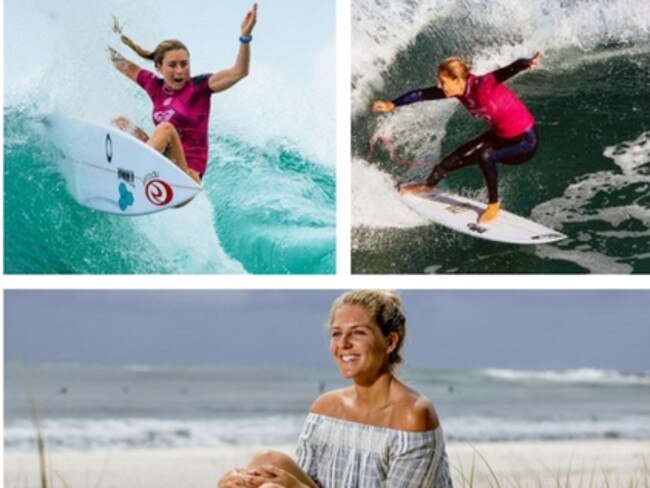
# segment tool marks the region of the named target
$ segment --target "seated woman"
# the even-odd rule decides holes
[[[452,486],[442,432],[437,415],[431,402],[397,378],[394,369],[403,360],[400,353],[406,334],[406,324],[400,297],[391,291],[351,291],[338,298],[332,306],[329,319],[330,351],[343,377],[354,381],[350,387],[325,393],[315,401],[307,418],[300,438],[295,461],[281,452],[265,451],[255,456],[246,468],[235,468],[224,475],[218,482],[219,488],[240,487],[287,488],[307,487],[314,488],[383,487],[448,488]]]

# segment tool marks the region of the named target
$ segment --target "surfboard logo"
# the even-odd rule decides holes
[[[113,151],[113,146],[111,137],[109,133],[106,134],[105,145],[105,150],[106,156],[108,163],[112,163]]]
[[[168,204],[173,198],[173,189],[168,183],[160,179],[152,179],[145,184],[145,194],[148,200],[153,204],[157,206],[163,206]]]
[[[119,207],[122,211],[126,211],[128,207],[134,204],[134,197],[132,193],[128,189],[125,183],[120,183],[118,188],[120,196],[118,203]]]
[[[469,203],[467,203],[461,202],[454,205],[449,206],[445,208],[445,210],[453,214],[458,214],[466,211],[473,210],[473,205]]]
[[[485,233],[487,230],[487,228],[481,226],[475,223],[467,223],[467,228],[472,231],[481,234]]]

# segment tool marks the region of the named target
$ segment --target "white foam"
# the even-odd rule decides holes
[[[559,383],[576,383],[599,384],[614,385],[612,384],[629,385],[650,385],[650,376],[645,374],[633,375],[635,374],[625,374],[612,370],[605,370],[589,368],[585,368],[566,370],[521,370],[499,369],[490,368],[483,370],[483,374],[489,377],[509,381],[541,381]]]
[[[203,192],[184,207],[150,215],[143,219],[134,218],[134,227],[155,247],[158,254],[164,260],[164,266],[173,265],[176,269],[169,272],[196,273],[216,273],[237,274],[246,272],[241,264],[226,254],[221,245],[215,229],[215,222],[214,209]]]
[[[352,162],[352,185],[354,189],[352,197],[352,223],[353,227],[362,226],[379,228],[384,227],[411,227],[429,224],[426,220],[419,216],[403,203],[398,192],[395,187],[395,182],[391,177],[374,166],[361,159],[355,158]]]
[[[281,71],[281,67],[253,66],[251,75],[236,88],[213,99],[214,109],[213,126],[257,146],[264,146],[270,142],[275,145],[283,143],[297,148],[302,155],[318,163],[333,167],[335,163],[335,40],[332,36],[314,56],[310,65],[304,67],[298,81],[293,73]]]
[[[227,419],[205,419],[185,420],[138,418],[75,419],[71,418],[47,419],[41,421],[41,430],[47,451],[67,449],[79,450],[156,448],[217,447],[234,445],[275,444],[286,444],[295,442],[299,434],[303,418],[299,416],[276,416]],[[5,427],[5,448],[13,451],[34,450],[35,434],[33,422],[29,420],[13,422]]]
[[[41,430],[47,451],[74,450],[202,448],[244,445],[271,445],[295,443],[301,429],[304,415],[274,415],[259,417],[209,419],[205,418],[188,420],[141,418],[74,419],[70,418],[47,419],[41,420]],[[601,438],[614,436],[631,439],[650,439],[650,429],[647,416],[635,414],[575,412],[546,412],[525,417],[486,415],[446,415],[444,423],[447,439],[473,441]],[[33,451],[35,447],[34,424],[29,420],[13,421],[4,427],[5,449],[9,451]]]
[[[644,132],[637,139],[606,148],[603,154],[611,159],[620,170],[600,171],[585,175],[581,180],[569,185],[562,196],[540,204],[532,210],[532,218],[556,229],[576,223],[606,223],[616,228],[631,218],[640,223],[646,228],[637,230],[595,230],[589,235],[576,235],[571,249],[571,242],[564,243],[562,247],[540,247],[535,250],[540,257],[572,261],[594,273],[629,273],[633,271],[633,267],[627,263],[628,255],[613,256],[609,251],[607,256],[587,245],[578,245],[577,243],[587,243],[597,238],[619,239],[642,238],[650,233],[650,208],[638,202],[644,198],[650,188],[650,175],[643,172],[650,163],[650,132]],[[613,195],[617,192],[631,192],[632,185],[639,185],[634,191],[636,197],[633,201],[620,205],[616,204],[617,199],[612,196],[610,206],[593,208],[593,201],[602,193]]]
[[[351,73],[353,86],[352,115],[356,116],[366,110],[373,91],[380,89],[383,83],[381,74],[394,60],[398,53],[406,48],[413,40],[435,17],[447,9],[448,2],[420,2],[380,0],[357,0],[352,3],[352,68]]]
[[[563,439],[586,439],[616,437],[632,439],[646,439],[650,434],[647,417],[635,416],[600,418],[595,414],[591,415],[580,415],[562,414],[558,412],[549,412],[545,418],[529,419],[511,418],[507,419],[483,416],[446,417],[444,425],[447,438],[454,441],[507,441]]]

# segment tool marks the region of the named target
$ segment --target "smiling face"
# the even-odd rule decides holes
[[[161,63],[157,66],[158,70],[163,76],[165,86],[170,90],[178,91],[185,87],[190,78],[190,64],[188,52],[184,49],[174,49],[166,52]]]
[[[390,370],[389,354],[393,351],[398,341],[397,333],[392,332],[386,337],[375,323],[371,320],[370,315],[366,309],[359,305],[343,305],[335,312],[330,327],[330,351],[344,378],[351,379],[358,383],[367,383],[373,381],[386,372]]]

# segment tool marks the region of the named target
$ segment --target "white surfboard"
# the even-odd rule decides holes
[[[62,151],[59,166],[66,181],[68,190],[75,200],[83,205],[99,211],[122,215],[142,215],[157,212],[184,204],[194,198],[203,188],[168,159],[149,146],[132,136],[114,127],[66,117],[48,117],[45,122],[51,131],[54,144]]]
[[[418,214],[431,222],[442,225],[456,231],[475,237],[488,240],[514,244],[544,244],[566,239],[566,235],[509,212],[501,210],[495,220],[482,224],[477,224],[478,216],[485,210],[486,205],[464,197],[434,191],[430,193],[417,195],[409,194],[402,197],[406,205]]]

